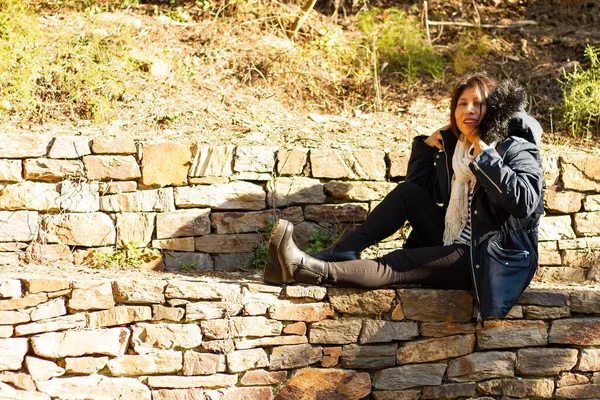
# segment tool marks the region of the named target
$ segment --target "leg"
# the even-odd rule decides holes
[[[424,284],[440,288],[471,289],[469,253],[469,246],[461,244],[447,246],[424,247],[415,249],[400,249],[375,260],[357,260],[333,263],[329,263],[328,277],[324,282],[344,287],[363,287],[374,288],[399,283],[415,283]]]
[[[421,243],[425,245],[441,245],[444,227],[444,210],[436,205],[431,195],[424,189],[413,183],[404,182],[396,186],[373,211],[361,225],[354,231],[347,232],[331,247],[312,256],[324,261],[334,262],[360,259],[360,252],[365,248],[390,236],[404,225],[406,221],[410,222],[416,235]]]

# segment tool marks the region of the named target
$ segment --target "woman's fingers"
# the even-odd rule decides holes
[[[443,146],[442,137],[440,132],[439,130],[435,132],[425,140],[425,143],[431,147],[435,147],[441,150],[443,150]]]

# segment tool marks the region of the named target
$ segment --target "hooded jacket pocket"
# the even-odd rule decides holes
[[[531,265],[531,254],[529,251],[523,250],[506,249],[500,246],[498,242],[494,241],[490,241],[487,247],[488,254],[494,261],[506,267],[521,268],[527,267]]]

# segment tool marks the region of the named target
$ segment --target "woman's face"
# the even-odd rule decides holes
[[[477,128],[486,111],[486,107],[485,102],[482,101],[481,95],[477,89],[472,87],[467,87],[461,94],[458,99],[456,109],[454,110],[456,122],[456,124],[461,133],[471,142],[478,136]]]

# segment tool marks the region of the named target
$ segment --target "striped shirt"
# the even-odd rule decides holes
[[[461,243],[463,244],[470,245],[471,241],[471,207],[473,196],[474,191],[470,188],[468,196],[468,210],[469,210],[466,224],[458,238],[455,242]]]

